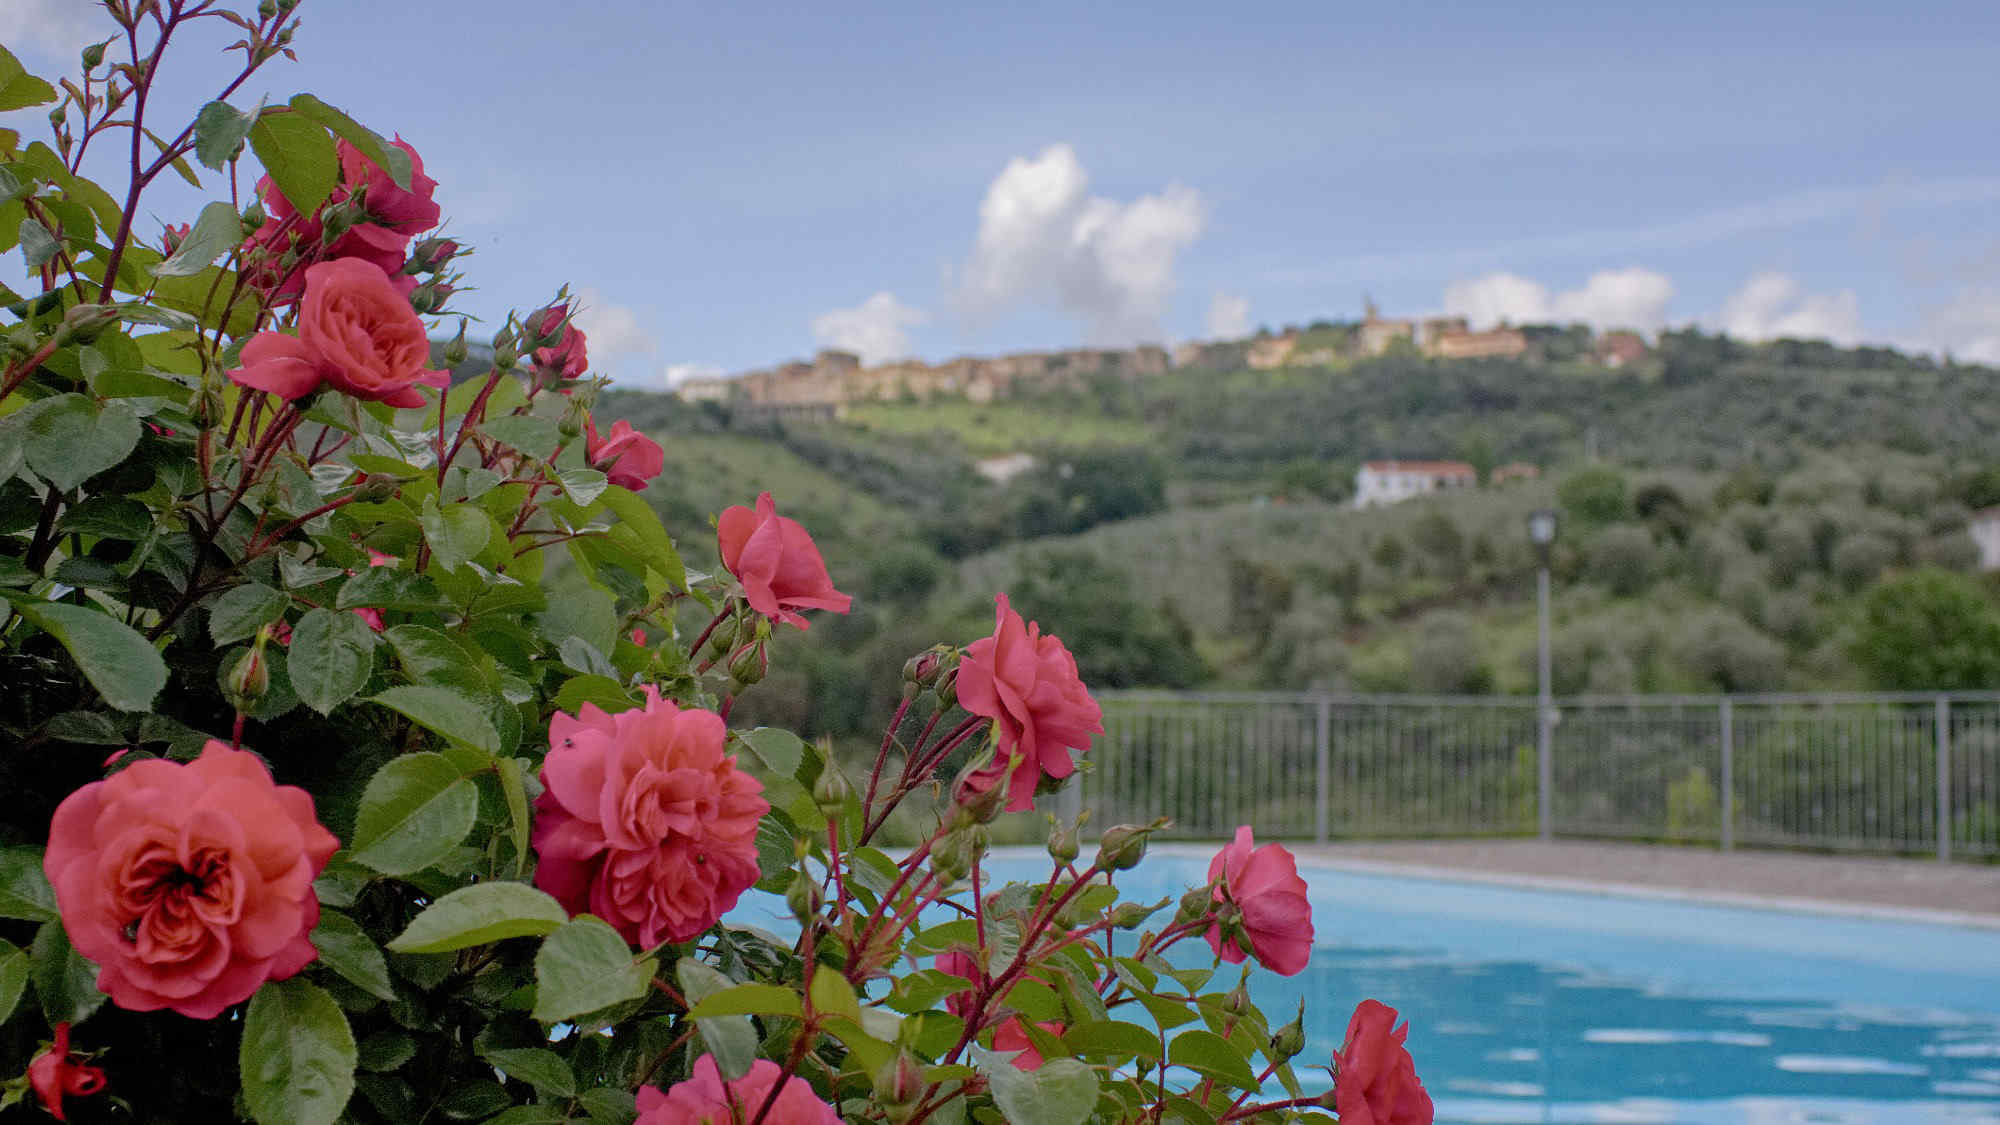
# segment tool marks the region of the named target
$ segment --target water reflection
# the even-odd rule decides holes
[[[1309,997],[1307,1059],[1325,1059],[1339,1043],[1352,999],[1370,995],[1397,1008],[1413,1022],[1409,1044],[1438,1103],[1440,1123],[1623,1122],[1653,1125],[2000,1125],[2000,1019],[1937,1010],[1849,1007],[1680,995],[1590,972],[1519,961],[1474,961],[1401,949],[1350,947],[1318,950],[1306,971],[1288,982],[1262,973],[1252,978],[1253,996],[1268,1011],[1289,1010],[1298,994]]]

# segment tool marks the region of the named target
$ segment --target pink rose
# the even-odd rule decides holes
[[[67,1121],[63,1100],[66,1096],[91,1096],[105,1089],[106,1081],[103,1071],[96,1066],[73,1062],[70,1057],[70,1022],[65,1021],[55,1024],[53,1043],[30,1061],[27,1070],[28,1083],[47,1112],[59,1121]]]
[[[642,491],[649,481],[664,469],[664,451],[655,441],[633,429],[628,421],[621,419],[613,424],[608,438],[601,438],[592,418],[585,415],[586,459],[591,466],[605,472],[610,483],[635,491]]]
[[[555,335],[560,327],[560,335],[555,345],[535,349],[533,355],[537,364],[568,379],[578,378],[588,370],[586,335],[572,323],[573,309],[566,305],[554,305],[530,314],[529,322],[541,336]]]
[[[437,183],[425,174],[422,158],[413,147],[398,136],[392,143],[409,156],[411,165],[410,189],[397,187],[390,175],[345,139],[338,140],[337,149],[344,184],[350,196],[359,196],[372,223],[357,225],[333,247],[337,256],[350,256],[341,250],[342,243],[367,227],[401,237],[397,252],[400,264],[403,248],[415,235],[436,227],[441,219],[441,210],[433,199]],[[370,245],[387,246],[388,239],[370,235]]]
[[[610,716],[587,702],[576,718],[557,712],[550,725],[550,749],[540,774],[546,790],[537,800],[533,842],[540,859],[535,882],[575,914],[587,912],[606,920],[637,947],[690,940],[711,927],[760,876],[755,838],[756,825],[769,808],[759,781],[737,768],[735,758],[724,753],[724,721],[711,711],[680,709],[648,685],[644,707]]]
[[[258,757],[211,740],[193,763],[148,759],[71,793],[55,811],[43,867],[56,893],[63,924],[76,950],[100,966],[96,987],[121,1007],[138,1012],[166,1008],[205,1020],[248,998],[264,981],[292,977],[318,956],[308,936],[320,914],[312,883],[339,844],[316,820],[312,798],[301,788],[276,785]]]
[[[305,291],[296,338],[277,332],[260,332],[243,346],[242,366],[228,375],[235,382],[294,400],[328,385],[355,398],[408,408],[425,405],[417,385],[444,387],[449,383],[446,372],[429,370],[430,345],[421,321],[381,268],[352,258],[311,265],[305,272]]]
[[[970,713],[994,719],[1000,727],[996,760],[968,781],[978,792],[1001,782],[1011,755],[1018,748],[1022,759],[1005,781],[1009,794],[1007,812],[1031,809],[1036,786],[1042,777],[1064,779],[1075,770],[1071,751],[1087,752],[1093,735],[1103,733],[1101,709],[1080,680],[1074,658],[1058,638],[1045,634],[1012,610],[1005,593],[997,596],[995,634],[967,646],[957,672],[956,688],[959,704]]]
[[[1301,972],[1310,959],[1314,934],[1306,882],[1297,874],[1295,859],[1287,849],[1275,843],[1253,849],[1253,835],[1250,826],[1240,826],[1233,840],[1211,860],[1209,871],[1215,904],[1231,904],[1240,916],[1240,927],[1259,963],[1285,976]],[[1220,921],[1211,924],[1205,938],[1219,957],[1232,963],[1241,963],[1246,955],[1237,940],[1225,940]]]
[[[1432,1101],[1415,1072],[1413,1060],[1405,1045],[1409,1025],[1396,1028],[1397,1011],[1372,999],[1363,1000],[1353,1013],[1343,1048],[1334,1055],[1337,1068],[1335,1103],[1341,1125],[1432,1125],[1434,1114]]]
[[[694,1063],[690,1077],[664,1092],[648,1085],[637,1092],[638,1125],[745,1125],[756,1118],[775,1086],[780,1091],[764,1119],[770,1125],[841,1125],[838,1113],[818,1097],[809,1083],[797,1076],[786,1077],[776,1062],[757,1058],[743,1077],[725,1083],[711,1055],[703,1055]]]
[[[1012,1060],[1015,1067],[1024,1071],[1032,1071],[1040,1068],[1045,1060],[1026,1033],[1019,1017],[1010,1017],[995,1029],[993,1040],[993,1051],[1020,1052]],[[1061,1036],[1066,1026],[1058,1022],[1037,1022],[1036,1027],[1052,1035]]]
[[[183,223],[178,225],[170,224],[164,225],[162,236],[162,248],[164,253],[170,257],[177,251],[191,232],[191,224]]]
[[[982,982],[984,975],[971,955],[960,951],[954,951],[937,955],[932,966],[940,972],[970,980],[976,986]],[[946,1008],[950,1013],[963,1019],[969,1017],[975,998],[975,992],[971,989],[952,994],[946,998]]]
[[[767,617],[806,629],[808,623],[794,610],[816,608],[847,614],[853,599],[835,589],[815,542],[797,521],[777,515],[770,492],[760,494],[754,510],[739,505],[728,508],[718,517],[718,544],[723,564],[741,583],[751,608]]]

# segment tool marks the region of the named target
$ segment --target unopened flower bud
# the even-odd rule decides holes
[[[452,291],[452,287],[441,282],[417,287],[410,295],[412,309],[419,314],[427,314],[437,311],[444,303]]]
[[[828,759],[814,785],[812,793],[814,802],[823,814],[830,818],[838,816],[844,810],[850,791],[849,785],[835,763]]]
[[[455,240],[440,238],[426,238],[416,243],[409,253],[409,261],[411,265],[420,269],[435,271],[442,269],[457,253],[459,248]]]
[[[961,826],[981,825],[989,822],[1000,814],[1008,798],[1008,790],[1003,778],[990,772],[990,761],[983,755],[966,765],[954,781],[951,791],[957,804],[956,820]]]
[[[921,1063],[906,1050],[902,1050],[875,1072],[873,1083],[874,1105],[887,1111],[891,1122],[907,1121],[912,1115],[923,1093],[928,1087]]]
[[[584,433],[587,414],[583,403],[572,399],[567,409],[558,423],[558,431],[565,443],[573,442]]]
[[[1080,851],[1077,828],[1073,825],[1062,825],[1050,817],[1051,830],[1047,843],[1047,850],[1052,859],[1059,865],[1068,864],[1076,858]]]
[[[298,4],[300,0],[277,0],[279,10],[284,13],[290,13]]]
[[[800,875],[794,879],[786,894],[787,905],[802,925],[809,925],[811,920],[817,916],[822,902],[818,886],[810,879]]]
[[[1150,830],[1139,826],[1119,825],[1106,830],[1101,839],[1100,850],[1095,861],[1096,869],[1108,871],[1133,869],[1143,859]]]
[[[469,354],[469,349],[465,339],[466,322],[462,319],[457,334],[443,349],[442,359],[447,367],[455,367],[465,362]]]
[[[1271,1061],[1282,1064],[1300,1053],[1305,1047],[1306,1037],[1303,1021],[1305,1003],[1302,998],[1298,1003],[1298,1013],[1294,1020],[1272,1034],[1267,1054]]]
[[[268,21],[277,15],[278,11],[276,0],[260,0],[257,11],[260,19]]]
[[[70,308],[65,315],[57,336],[59,346],[70,342],[89,343],[95,340],[104,329],[118,320],[118,311],[114,306],[97,304],[79,304]]]
[[[903,670],[903,678],[906,683],[921,688],[928,688],[936,682],[942,663],[942,654],[938,648],[932,648],[914,656],[907,661]]]
[[[355,221],[354,215],[348,208],[340,206],[330,206],[322,214],[322,244],[330,247],[351,230]]]
[[[738,631],[737,620],[733,615],[723,619],[718,623],[710,634],[707,645],[710,655],[718,659],[733,648]]]
[[[81,59],[84,70],[89,71],[102,63],[106,47],[110,40],[86,46],[81,53]]]
[[[955,829],[947,834],[933,850],[930,859],[931,871],[947,884],[955,883],[966,876],[985,848],[987,833],[982,825],[972,825]]]
[[[262,651],[262,639],[260,635],[258,643],[243,651],[227,672],[224,683],[224,693],[232,707],[239,712],[249,712],[268,691],[270,680],[267,660]]]
[[[729,661],[728,670],[733,687],[737,690],[761,682],[768,670],[768,657],[764,645],[760,642],[754,642],[738,650]]]
[[[1241,1017],[1249,1010],[1251,1003],[1246,987],[1247,971],[1234,989],[1224,995],[1222,1005],[1225,1012],[1234,1017]]]
[[[1119,903],[1108,913],[1107,918],[1115,928],[1127,930],[1136,929],[1169,900],[1164,899],[1150,906],[1138,903],[1128,902]]]
[[[518,363],[519,353],[512,330],[504,329],[492,340],[495,367],[503,371],[510,370]]]
[[[47,114],[51,126],[60,130],[66,121],[66,103],[60,103]]]
[[[1213,891],[1205,886],[1188,890],[1181,898],[1175,921],[1183,924],[1193,922],[1209,914],[1213,905]]]
[[[267,220],[267,216],[260,202],[254,200],[244,211],[241,218],[242,226],[246,236],[252,234],[262,226]]]
[[[395,477],[375,475],[366,477],[356,485],[356,500],[363,502],[381,502],[396,496],[400,483]]]
[[[191,225],[183,223],[176,225],[166,225],[163,230],[162,237],[162,248],[165,255],[172,256],[177,251],[191,232]]]
[[[935,688],[940,707],[948,709],[956,704],[956,682],[958,671],[955,666],[940,673]]]

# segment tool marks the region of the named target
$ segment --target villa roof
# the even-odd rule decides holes
[[[1476,470],[1468,463],[1457,461],[1385,460],[1364,462],[1364,468],[1379,472],[1420,472],[1453,475],[1476,475]]]

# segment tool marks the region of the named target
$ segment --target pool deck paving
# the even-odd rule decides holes
[[[1576,891],[1713,902],[1855,916],[1967,925],[2000,930],[2000,864],[1944,863],[1922,858],[1886,858],[1698,848],[1585,841],[1481,840],[1459,841],[1365,842],[1296,846],[1299,859],[1354,870]]]

